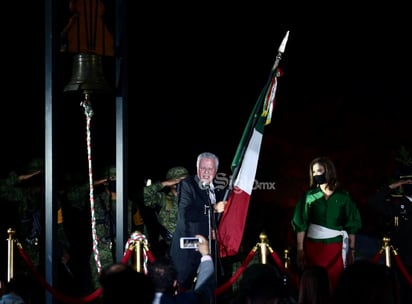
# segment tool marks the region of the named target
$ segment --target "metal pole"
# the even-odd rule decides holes
[[[14,230],[11,228],[9,228],[7,232],[8,232],[8,262],[7,266],[8,266],[7,278],[7,282],[9,282],[14,276],[14,240],[15,230]]]
[[[259,243],[261,254],[261,262],[262,264],[266,264],[267,262],[267,236],[265,233],[261,233],[259,237],[261,242]]]
[[[389,241],[390,243],[390,238],[388,237],[384,237],[383,240],[384,244],[385,256],[385,262],[386,266],[391,267],[391,263],[390,250]]]

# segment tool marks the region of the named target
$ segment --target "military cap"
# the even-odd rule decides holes
[[[166,178],[167,180],[171,179],[175,179],[187,176],[189,174],[187,169],[183,167],[179,166],[178,167],[174,167],[168,170],[167,175],[166,173]]]
[[[114,166],[108,166],[104,168],[102,173],[102,177],[105,178],[111,177],[112,178],[116,178],[116,167]]]

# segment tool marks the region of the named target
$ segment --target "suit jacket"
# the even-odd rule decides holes
[[[210,303],[210,299],[212,299],[214,291],[216,287],[216,282],[214,274],[214,266],[212,260],[208,260],[200,262],[198,269],[198,275],[195,287],[193,289],[180,293],[176,295],[166,294],[157,295],[158,299],[154,304],[191,304]]]
[[[193,280],[196,275],[196,271],[200,261],[201,255],[199,252],[193,249],[180,249],[180,237],[192,237],[199,233],[208,239],[209,235],[209,219],[208,206],[210,206],[210,201],[208,191],[201,184],[197,175],[194,176],[190,176],[180,182],[178,192],[178,216],[176,228],[173,237],[170,250],[170,254],[178,273],[178,282],[181,287],[188,289],[193,288]],[[216,201],[218,202],[223,199],[225,190],[218,187],[215,188]],[[216,218],[217,214],[212,211],[211,214]]]

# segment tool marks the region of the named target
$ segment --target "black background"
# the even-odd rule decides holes
[[[263,218],[275,208],[290,209],[306,188],[309,160],[320,155],[330,155],[337,165],[340,178],[360,205],[397,167],[395,157],[401,145],[410,145],[411,57],[410,35],[412,26],[405,4],[392,3],[367,5],[348,2],[326,6],[253,1],[242,4],[156,2],[149,4],[129,1],[127,11],[129,88],[128,93],[128,155],[129,187],[133,193],[140,189],[146,178],[163,179],[170,166],[184,165],[194,174],[197,154],[204,151],[215,152],[221,159],[220,172],[230,174],[230,165],[248,117],[268,77],[280,43],[289,29],[290,36],[280,64],[283,74],[279,81],[272,123],[265,130],[256,180],[276,184],[276,190],[255,192],[256,210]],[[1,124],[3,148],[1,170],[3,177],[11,170],[23,171],[31,157],[44,155],[45,71],[44,2],[26,1],[5,4],[2,23],[3,35],[2,85],[3,95]],[[56,159],[61,165],[62,175],[68,170],[87,174],[86,123],[80,97],[61,92],[71,77],[72,55],[57,52],[55,81]],[[91,132],[93,165],[98,178],[101,166],[115,162],[115,106],[114,95],[107,94],[103,96],[93,96],[92,103],[94,110]],[[70,15],[67,0],[58,3],[56,27],[63,29]],[[114,58],[104,58],[105,73],[110,83],[115,84]],[[105,1],[109,28],[114,28],[114,2]]]

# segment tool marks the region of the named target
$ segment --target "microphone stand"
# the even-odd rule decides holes
[[[218,273],[217,269],[218,269],[217,265],[219,265],[220,271],[220,272],[223,276],[224,273],[223,266],[220,259],[219,254],[219,250],[217,234],[217,222],[212,202],[209,195],[210,187],[209,185],[204,185],[207,196],[208,209],[209,239],[209,250],[211,254],[213,257],[214,266],[215,270],[215,276],[216,284],[218,281]],[[212,238],[213,234],[213,230],[215,233],[215,238],[214,239]],[[214,302],[216,303],[216,298]],[[219,216],[220,214],[216,215]],[[213,246],[212,244],[213,241]]]

